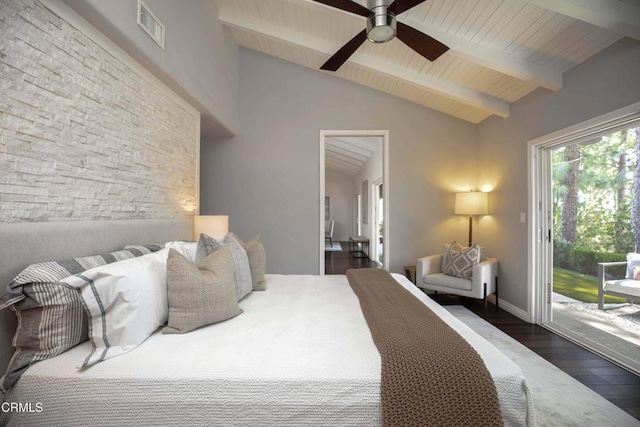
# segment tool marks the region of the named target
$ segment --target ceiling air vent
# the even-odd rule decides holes
[[[138,24],[160,47],[165,48],[165,28],[164,26],[151,11],[147,5],[142,2],[142,0],[138,0],[138,7],[137,20]]]

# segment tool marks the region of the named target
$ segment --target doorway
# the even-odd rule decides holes
[[[530,187],[529,218],[529,312],[531,320],[635,372],[640,372],[640,362],[636,356],[640,350],[640,306],[630,301],[605,296],[603,304],[599,304],[598,292],[602,285],[598,275],[603,262],[625,261],[627,252],[640,252],[640,232],[634,241],[633,223],[637,223],[640,231],[640,212],[632,213],[633,198],[640,200],[640,181],[633,178],[640,170],[640,103],[529,142]],[[610,274],[604,280],[624,279],[626,271],[606,270]]]
[[[325,274],[325,250],[324,239],[326,226],[325,217],[325,198],[328,197],[332,213],[334,204],[327,192],[327,175],[332,174],[331,170],[341,168],[345,173],[349,172],[353,178],[351,182],[352,191],[347,205],[352,209],[352,214],[341,226],[334,220],[334,233],[340,233],[341,239],[346,239],[348,249],[349,237],[361,235],[369,239],[368,247],[365,247],[369,259],[377,261],[374,257],[380,251],[380,263],[384,266],[389,266],[389,203],[383,203],[379,217],[384,219],[381,230],[373,234],[373,224],[376,220],[375,207],[378,202],[372,185],[379,181],[383,199],[388,201],[389,181],[388,165],[389,139],[388,130],[322,130],[320,134],[319,142],[320,166],[320,204],[321,208],[320,235],[319,274]],[[380,235],[384,237],[379,251],[376,243]],[[376,174],[369,169],[371,164],[375,164]],[[375,154],[370,152],[374,147],[373,141],[378,148]],[[353,212],[354,205],[359,206],[358,212]],[[359,161],[362,165],[353,167]]]
[[[374,218],[372,223],[373,227],[372,234],[374,237],[372,244],[373,255],[372,259],[382,266],[384,257],[384,204],[384,185],[381,179],[373,183],[374,205]]]

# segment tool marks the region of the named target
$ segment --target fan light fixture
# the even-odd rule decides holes
[[[367,18],[367,39],[374,43],[384,43],[390,41],[396,36],[397,28],[397,23],[395,15],[387,10],[387,6],[379,6],[374,9],[374,14]]]
[[[395,17],[427,0],[367,0],[368,8],[352,0],[314,0],[314,1],[366,18],[366,27],[345,44],[320,67],[322,70],[337,71],[362,44],[368,40],[374,43],[385,43],[396,37],[427,60],[434,61],[448,50],[447,46],[427,35],[401,22],[397,22]]]

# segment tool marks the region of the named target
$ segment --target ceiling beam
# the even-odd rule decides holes
[[[607,29],[636,40],[640,40],[640,7],[634,6],[619,0],[529,0],[528,2],[537,6]]]
[[[376,150],[378,148],[379,138],[375,137],[371,138],[354,136],[345,137],[344,138],[338,137],[327,138],[328,142],[333,145],[339,147],[346,145],[359,148],[368,152],[367,157],[371,156]]]
[[[510,113],[510,103],[506,101],[485,94],[479,91],[435,78],[426,75],[413,72],[405,68],[387,62],[362,55],[356,55],[356,57],[350,60],[354,64],[366,68],[370,71],[387,76],[399,81],[437,94],[452,99],[456,101],[491,113],[503,117],[508,117]]]
[[[343,161],[354,165],[355,166],[360,167],[366,162],[358,161],[358,160],[340,153],[335,152],[331,152],[327,155],[335,159]]]
[[[365,163],[368,159],[368,157],[356,153],[347,149],[340,147],[327,145],[326,150],[334,155],[347,157],[360,164]]]
[[[351,175],[355,175],[360,169],[360,168],[352,164],[342,161],[338,159],[327,157],[325,161],[325,166],[330,168],[337,169],[350,174]]]
[[[340,148],[344,148],[352,152],[367,158],[371,157],[374,151],[357,145],[352,144],[348,141],[340,140],[333,141],[332,138],[326,138],[326,145],[329,147]]]
[[[509,117],[510,103],[485,94],[479,91],[410,71],[403,67],[384,61],[374,59],[357,52],[349,59],[350,63],[368,70],[391,78],[424,90],[430,91],[464,104],[495,114],[501,117]],[[266,24],[241,16],[230,14],[223,10],[219,11],[219,20],[225,25],[282,42],[329,56],[333,55],[336,48],[332,44],[323,42],[305,35],[270,24]]]
[[[550,90],[556,91],[562,89],[562,73],[547,68],[541,67],[523,59],[510,55],[496,49],[484,46],[443,31],[428,25],[407,19],[400,15],[398,20],[430,36],[447,45],[450,49],[447,53],[510,76],[541,86]],[[337,10],[312,0],[302,0],[310,7]],[[554,3],[556,0],[539,0],[539,2]],[[352,15],[357,19],[363,20],[360,16]],[[299,3],[299,0],[286,0],[293,2]],[[601,0],[588,0],[597,2]],[[615,2],[617,0],[606,0]],[[343,13],[351,14],[347,12],[341,11]]]
[[[427,25],[404,19],[399,19],[404,23],[436,39],[449,47],[448,53],[493,70],[537,85],[555,91],[561,90],[563,84],[562,73],[557,71],[542,67],[492,48],[469,41]]]

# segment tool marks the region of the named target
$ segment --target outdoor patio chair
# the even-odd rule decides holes
[[[632,265],[627,261],[613,262],[598,263],[598,307],[600,310],[604,309],[604,295],[610,295],[625,298],[631,303],[635,300],[640,300],[640,280],[634,280],[634,268],[628,268]],[[627,278],[621,279],[607,280],[607,276],[606,267],[627,265]],[[640,258],[639,254],[629,254],[629,256],[636,255]]]

